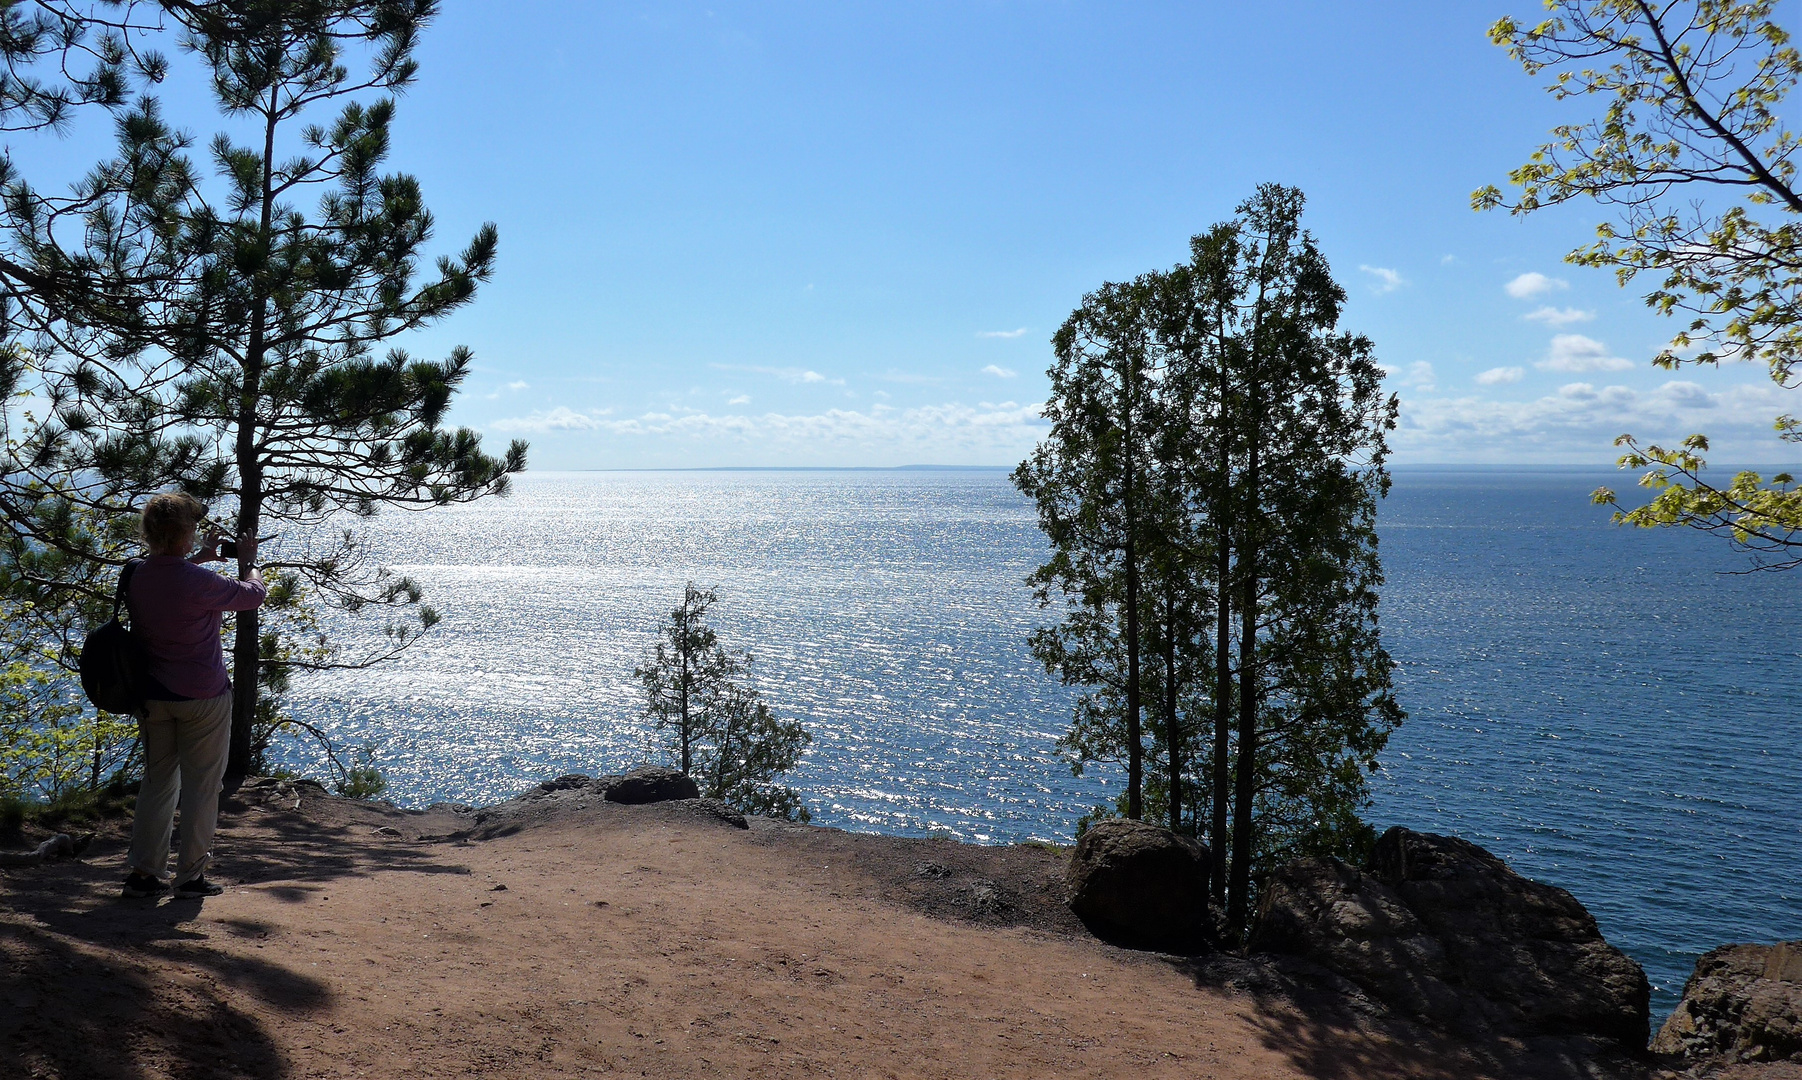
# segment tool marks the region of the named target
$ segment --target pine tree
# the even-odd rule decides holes
[[[706,622],[707,611],[718,600],[715,592],[688,581],[681,602],[673,609],[643,663],[634,669],[633,676],[643,685],[646,696],[645,715],[661,730],[673,733],[672,750],[686,776],[694,773],[697,748],[714,726],[713,712],[725,686],[747,666],[741,658],[719,645],[716,633]]]
[[[7,191],[6,212],[15,259],[41,281],[70,283],[33,293],[20,308],[34,329],[54,420],[35,436],[38,457],[68,475],[99,478],[73,496],[122,511],[122,498],[170,484],[235,505],[238,532],[293,532],[386,507],[425,507],[501,493],[524,463],[523,442],[498,459],[483,452],[476,432],[442,427],[448,405],[469,371],[471,355],[459,347],[441,362],[414,358],[387,343],[466,305],[493,268],[497,232],[485,225],[456,258],[440,257],[423,282],[416,279],[434,224],[412,176],[382,172],[397,95],[414,78],[417,35],[436,11],[432,0],[266,0],[232,5],[172,5],[167,13],[209,75],[220,112],[256,133],[245,143],[221,133],[208,147],[213,183],[190,157],[188,143],[147,97],[120,115],[118,156],[100,167],[68,198],[47,198],[17,181]],[[370,562],[354,529],[328,543],[287,546],[276,569],[293,574],[295,590],[356,612],[368,605],[414,605],[415,619],[388,623],[391,647],[358,663],[390,656],[436,619],[414,583]],[[235,617],[232,778],[250,766],[261,679],[282,643],[265,633],[258,612]],[[309,122],[316,112],[336,108],[328,124]],[[362,77],[349,72],[357,58],[368,65]]]
[[[721,800],[745,812],[806,821],[810,816],[796,791],[776,783],[774,778],[796,766],[812,738],[798,722],[778,719],[746,680],[754,660],[748,652],[726,650],[705,618],[717,595],[691,581],[632,676],[645,688],[645,715],[669,740],[666,748],[680,763],[683,773],[695,779],[704,797]]]

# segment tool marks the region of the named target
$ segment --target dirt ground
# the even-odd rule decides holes
[[[328,797],[314,787],[250,789],[227,804],[212,875],[228,889],[208,900],[120,900],[124,828],[106,829],[79,861],[0,872],[0,1078],[425,1077],[982,1077],[1445,1078],[1596,1074],[1598,1066],[1557,1047],[1466,1048],[1345,1008],[1325,1008],[1276,990],[1244,962],[1187,960],[1115,949],[1091,938],[1059,902],[1065,852],[866,836],[757,821],[742,830],[690,802],[618,807],[580,789],[549,792],[482,817],[441,807],[424,814]]]

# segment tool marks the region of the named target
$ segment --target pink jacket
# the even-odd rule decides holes
[[[215,698],[231,689],[220,637],[223,611],[255,610],[265,601],[267,590],[263,582],[232,579],[176,556],[154,555],[143,560],[134,570],[127,600],[133,633],[144,645],[150,657],[150,675],[172,694],[194,699]]]

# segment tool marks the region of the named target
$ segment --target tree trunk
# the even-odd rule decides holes
[[[1211,794],[1212,890],[1216,907],[1224,907],[1226,898],[1229,847],[1228,826],[1231,792],[1230,741],[1231,729],[1232,673],[1230,651],[1230,548],[1227,543],[1227,529],[1223,522],[1219,529],[1220,539],[1218,602],[1216,616],[1216,660],[1212,776]]]
[[[1128,651],[1127,722],[1128,762],[1128,817],[1136,821],[1142,818],[1142,771],[1139,616],[1139,579],[1134,538],[1129,534],[1126,544],[1127,606],[1126,630]],[[1128,518],[1130,530],[1132,517],[1129,512]]]
[[[1259,503],[1259,433],[1255,425],[1248,441],[1243,524],[1239,532],[1238,575],[1243,592],[1240,601],[1238,740],[1236,756],[1233,843],[1226,919],[1232,932],[1241,936],[1246,928],[1253,840],[1252,823],[1256,776],[1258,690],[1257,643],[1257,540],[1254,534],[1256,508]]]
[[[1182,779],[1181,744],[1178,716],[1178,694],[1176,620],[1173,597],[1167,593],[1165,599],[1164,663],[1166,676],[1165,683],[1164,720],[1168,766],[1169,813],[1170,827],[1173,831],[1182,831],[1183,783]]]
[[[235,632],[233,650],[233,693],[231,739],[225,783],[226,791],[233,791],[249,772],[253,755],[253,732],[259,691],[260,657],[260,611],[252,609],[235,613]],[[239,419],[236,455],[240,480],[240,503],[237,526],[240,535],[258,535],[263,491],[263,477],[256,445],[255,402],[258,373],[247,361],[244,393]],[[250,560],[241,556],[237,565],[240,579],[245,576],[251,565]],[[260,332],[262,319],[253,315],[253,331]]]
[[[690,773],[692,762],[690,703],[692,638],[691,633],[692,618],[690,597],[684,596],[681,621],[678,631],[678,642],[680,665],[678,688],[680,716],[679,732],[682,771],[685,776]]]
[[[1226,427],[1226,364],[1224,351],[1221,360],[1220,442],[1221,450],[1213,509],[1216,544],[1216,631],[1211,821],[1212,861],[1211,887],[1216,908],[1225,908],[1229,851],[1228,822],[1231,788],[1230,750],[1232,686],[1230,611],[1232,561],[1231,514],[1224,489],[1230,480],[1230,453]]]
[[[224,786],[228,792],[235,789],[252,768],[253,734],[259,690],[260,665],[260,611],[252,609],[234,613],[234,625],[231,740]],[[239,419],[236,454],[240,481],[240,502],[237,526],[239,534],[255,536],[260,526],[263,477],[257,456],[253,378],[247,369],[245,400]],[[243,579],[251,565],[251,561],[240,555],[237,574]]]
[[[238,533],[254,537],[259,534],[264,488],[257,422],[261,377],[267,342],[267,297],[262,294],[267,270],[260,268],[251,313],[251,322],[243,364],[234,455],[239,477]],[[260,619],[258,610],[238,611],[234,617],[232,724],[227,766],[223,786],[228,793],[236,790],[251,768],[253,734],[260,679]],[[268,260],[272,247],[272,226],[275,197],[273,176],[278,105],[272,88],[265,116],[260,217],[261,258]],[[241,554],[238,563],[239,578],[245,577],[253,562]]]

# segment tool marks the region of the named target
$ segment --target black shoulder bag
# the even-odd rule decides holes
[[[143,645],[120,620],[133,570],[141,560],[134,559],[125,563],[121,570],[111,620],[87,633],[79,657],[80,680],[85,695],[99,710],[122,715],[140,715],[144,712],[148,677],[148,655]]]

